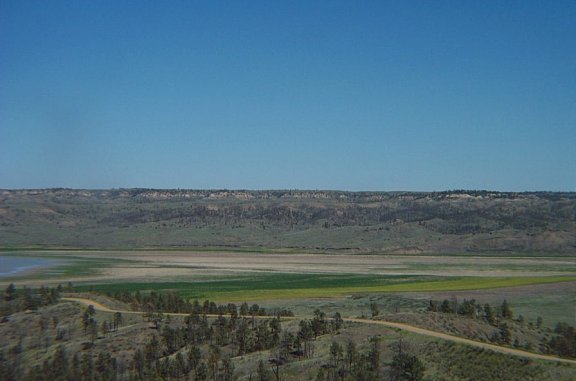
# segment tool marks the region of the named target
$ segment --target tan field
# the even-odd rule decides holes
[[[77,276],[67,277],[73,281],[144,280],[159,280],[190,279],[198,276],[225,275],[250,272],[314,273],[389,275],[447,276],[486,277],[531,277],[572,276],[576,274],[576,258],[566,257],[476,257],[450,256],[380,255],[324,254],[274,254],[226,252],[151,251],[58,251],[49,254],[65,261],[92,260],[96,259],[110,262],[97,269],[96,274],[81,277]],[[28,252],[30,256],[47,253]]]

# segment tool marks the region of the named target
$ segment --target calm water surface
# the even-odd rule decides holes
[[[43,267],[47,267],[55,264],[58,262],[55,260],[43,258],[23,257],[0,256],[0,278],[10,277],[17,276],[25,271],[38,269]]]

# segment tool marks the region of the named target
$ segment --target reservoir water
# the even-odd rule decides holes
[[[55,264],[58,262],[55,260],[43,258],[25,257],[4,256],[0,256],[0,278],[3,278],[17,276],[24,273],[24,272],[50,266]]]

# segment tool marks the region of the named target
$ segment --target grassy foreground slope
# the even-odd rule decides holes
[[[141,248],[152,247],[175,248],[220,247],[254,248],[389,253],[508,253],[570,255],[576,254],[576,193],[504,193],[481,191],[459,191],[430,193],[398,192],[280,191],[211,191],[139,189],[97,190],[46,189],[42,190],[0,190],[0,241],[5,248],[41,247],[112,248]]]

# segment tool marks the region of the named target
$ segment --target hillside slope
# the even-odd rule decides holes
[[[305,250],[393,253],[466,253],[493,252],[554,253],[569,255],[576,253],[576,193],[504,193],[481,191],[456,191],[431,193],[397,192],[283,191],[175,190],[135,189],[103,190],[42,189],[38,190],[0,190],[0,246],[12,248],[17,247],[141,248],[146,247],[238,247],[291,248]]]

